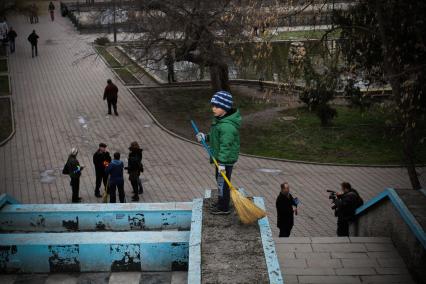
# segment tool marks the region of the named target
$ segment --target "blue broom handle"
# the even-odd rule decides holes
[[[204,147],[210,156],[210,157],[214,159],[214,158],[209,147],[206,142],[204,138],[203,138],[201,142]],[[191,124],[195,133],[198,134],[199,132],[199,130],[196,124],[193,120],[191,120]]]

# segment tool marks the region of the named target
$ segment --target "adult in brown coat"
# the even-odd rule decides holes
[[[113,107],[115,115],[119,116],[118,115],[117,109],[118,89],[116,85],[112,83],[111,79],[108,79],[107,81],[107,85],[104,92],[103,100],[107,100],[108,106],[108,115],[111,115],[111,106]]]

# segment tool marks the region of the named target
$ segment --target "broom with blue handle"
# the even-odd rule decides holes
[[[224,179],[230,189],[231,194],[231,198],[237,213],[242,223],[246,224],[250,224],[266,216],[266,212],[257,206],[249,199],[241,194],[232,184],[226,176],[225,171],[221,171],[219,165],[217,161],[214,157],[211,151],[204,138],[202,138],[201,143],[204,147],[207,152],[218,170]],[[200,132],[195,122],[191,119],[191,124],[196,135]]]

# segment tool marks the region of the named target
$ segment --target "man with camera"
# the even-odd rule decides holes
[[[356,209],[364,203],[362,199],[356,190],[351,187],[350,183],[344,181],[341,185],[342,192],[327,191],[331,193],[329,198],[332,199],[333,205],[332,207],[335,211],[335,215],[338,219],[337,220],[337,236],[349,236],[349,222],[354,219]]]

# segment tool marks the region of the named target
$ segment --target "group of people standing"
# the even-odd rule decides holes
[[[142,155],[143,150],[136,141],[130,143],[128,159],[128,165],[126,168],[120,159],[122,155],[118,152],[114,152],[112,159],[105,143],[100,143],[98,149],[93,155],[93,161],[96,178],[94,195],[99,198],[103,197],[100,192],[100,188],[103,183],[104,187],[104,196],[109,196],[109,203],[116,203],[117,190],[120,203],[126,203],[124,188],[124,170],[127,170],[133,191],[132,201],[139,201],[139,194],[143,194],[143,188],[141,178],[141,173],[143,172]],[[62,173],[70,176],[70,183],[72,191],[72,203],[78,203],[82,200],[79,196],[79,186],[81,173],[84,168],[77,159],[78,149],[73,148],[63,169]],[[107,197],[104,201],[108,202]]]

